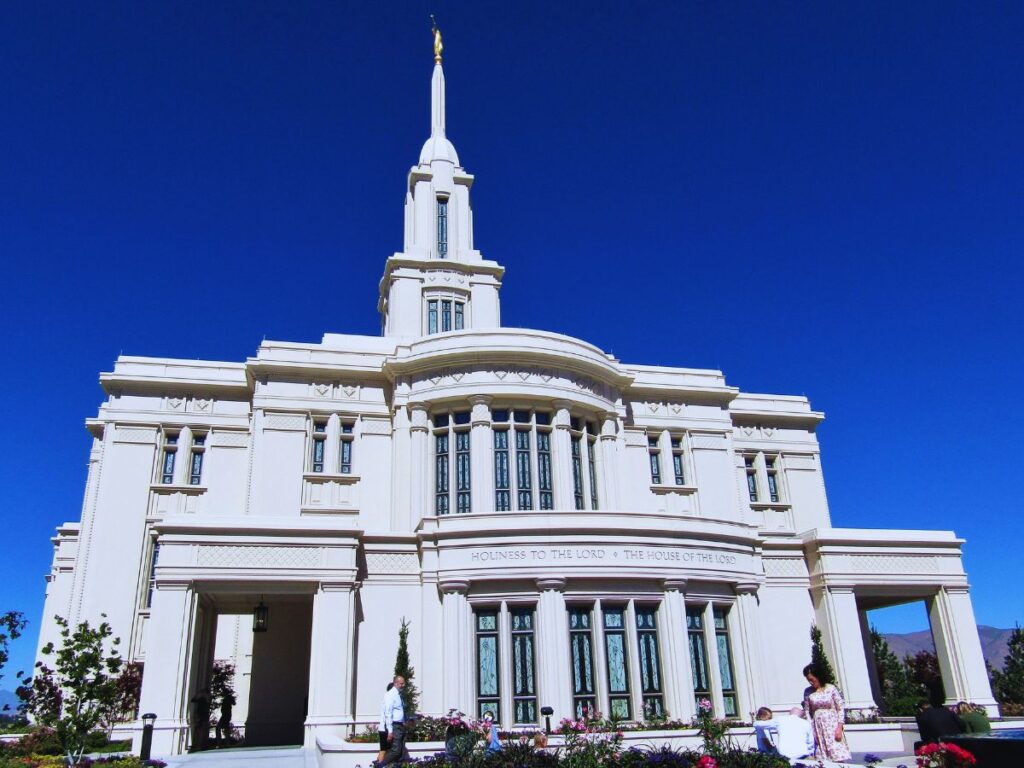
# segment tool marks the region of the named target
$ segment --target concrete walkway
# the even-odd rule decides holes
[[[222,749],[172,757],[159,757],[171,768],[186,766],[190,768],[259,768],[316,768],[317,764],[315,751],[296,747],[279,747],[277,748],[250,748]]]

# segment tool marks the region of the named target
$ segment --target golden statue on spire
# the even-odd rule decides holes
[[[441,32],[437,26],[433,14],[430,15],[432,23],[432,30],[434,37],[434,59],[436,63],[440,64],[442,60],[443,43],[442,42]]]

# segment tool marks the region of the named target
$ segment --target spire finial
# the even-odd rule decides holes
[[[433,14],[430,15],[432,23],[432,30],[434,38],[434,59],[436,63],[440,64],[442,60],[442,56],[443,46],[441,34]]]

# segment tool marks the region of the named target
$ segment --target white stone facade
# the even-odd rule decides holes
[[[379,291],[382,337],[326,334],[320,344],[264,342],[253,357],[238,363],[123,357],[100,380],[108,397],[87,425],[94,438],[81,520],[58,528],[40,645],[54,638],[53,615],[95,621],[105,613],[133,659],[145,662],[142,710],[158,714],[155,753],[178,753],[188,746],[188,701],[205,684],[213,656],[231,656],[239,667],[237,717],[253,742],[313,744],[317,736],[339,735],[375,719],[393,665],[401,617],[411,621],[411,653],[424,712],[495,710],[505,726],[538,724],[542,705],[568,717],[583,704],[636,719],[655,710],[682,720],[693,715],[696,695],[708,695],[719,713],[746,716],[759,705],[790,706],[801,696],[811,623],[820,626],[850,708],[874,707],[873,672],[865,654],[865,610],[911,600],[927,600],[948,697],[993,706],[960,554],[962,542],[952,532],[832,529],[815,431],[823,416],[801,397],[741,393],[717,371],[626,364],[584,341],[548,332],[501,327],[499,297],[503,268],[474,249],[469,176],[444,132],[444,76],[439,63],[433,71],[432,132],[408,178],[404,249],[387,260]],[[251,610],[260,600],[270,607],[270,631],[251,633]]]

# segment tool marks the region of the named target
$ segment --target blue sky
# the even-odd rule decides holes
[[[0,11],[0,251],[3,267],[0,510],[6,532],[0,610],[21,609],[33,621],[29,640],[17,644],[2,686],[32,660],[54,525],[79,518],[89,440],[82,423],[102,402],[97,380],[119,353],[242,361],[265,338],[317,342],[324,331],[377,334],[376,287],[386,257],[401,247],[404,178],[429,129],[430,12],[436,13],[445,35],[449,135],[473,175],[477,247],[504,266],[503,323],[558,331],[590,340],[627,362],[721,368],[730,383],[749,391],[804,394],[828,417],[819,432],[834,525],[955,529],[962,537],[979,622],[1004,627],[1024,618],[1019,578],[1021,332],[1020,267],[1024,230],[1023,6],[1018,3],[493,3],[37,2],[5,5]],[[879,617],[885,630],[923,629],[924,613],[918,609]]]

